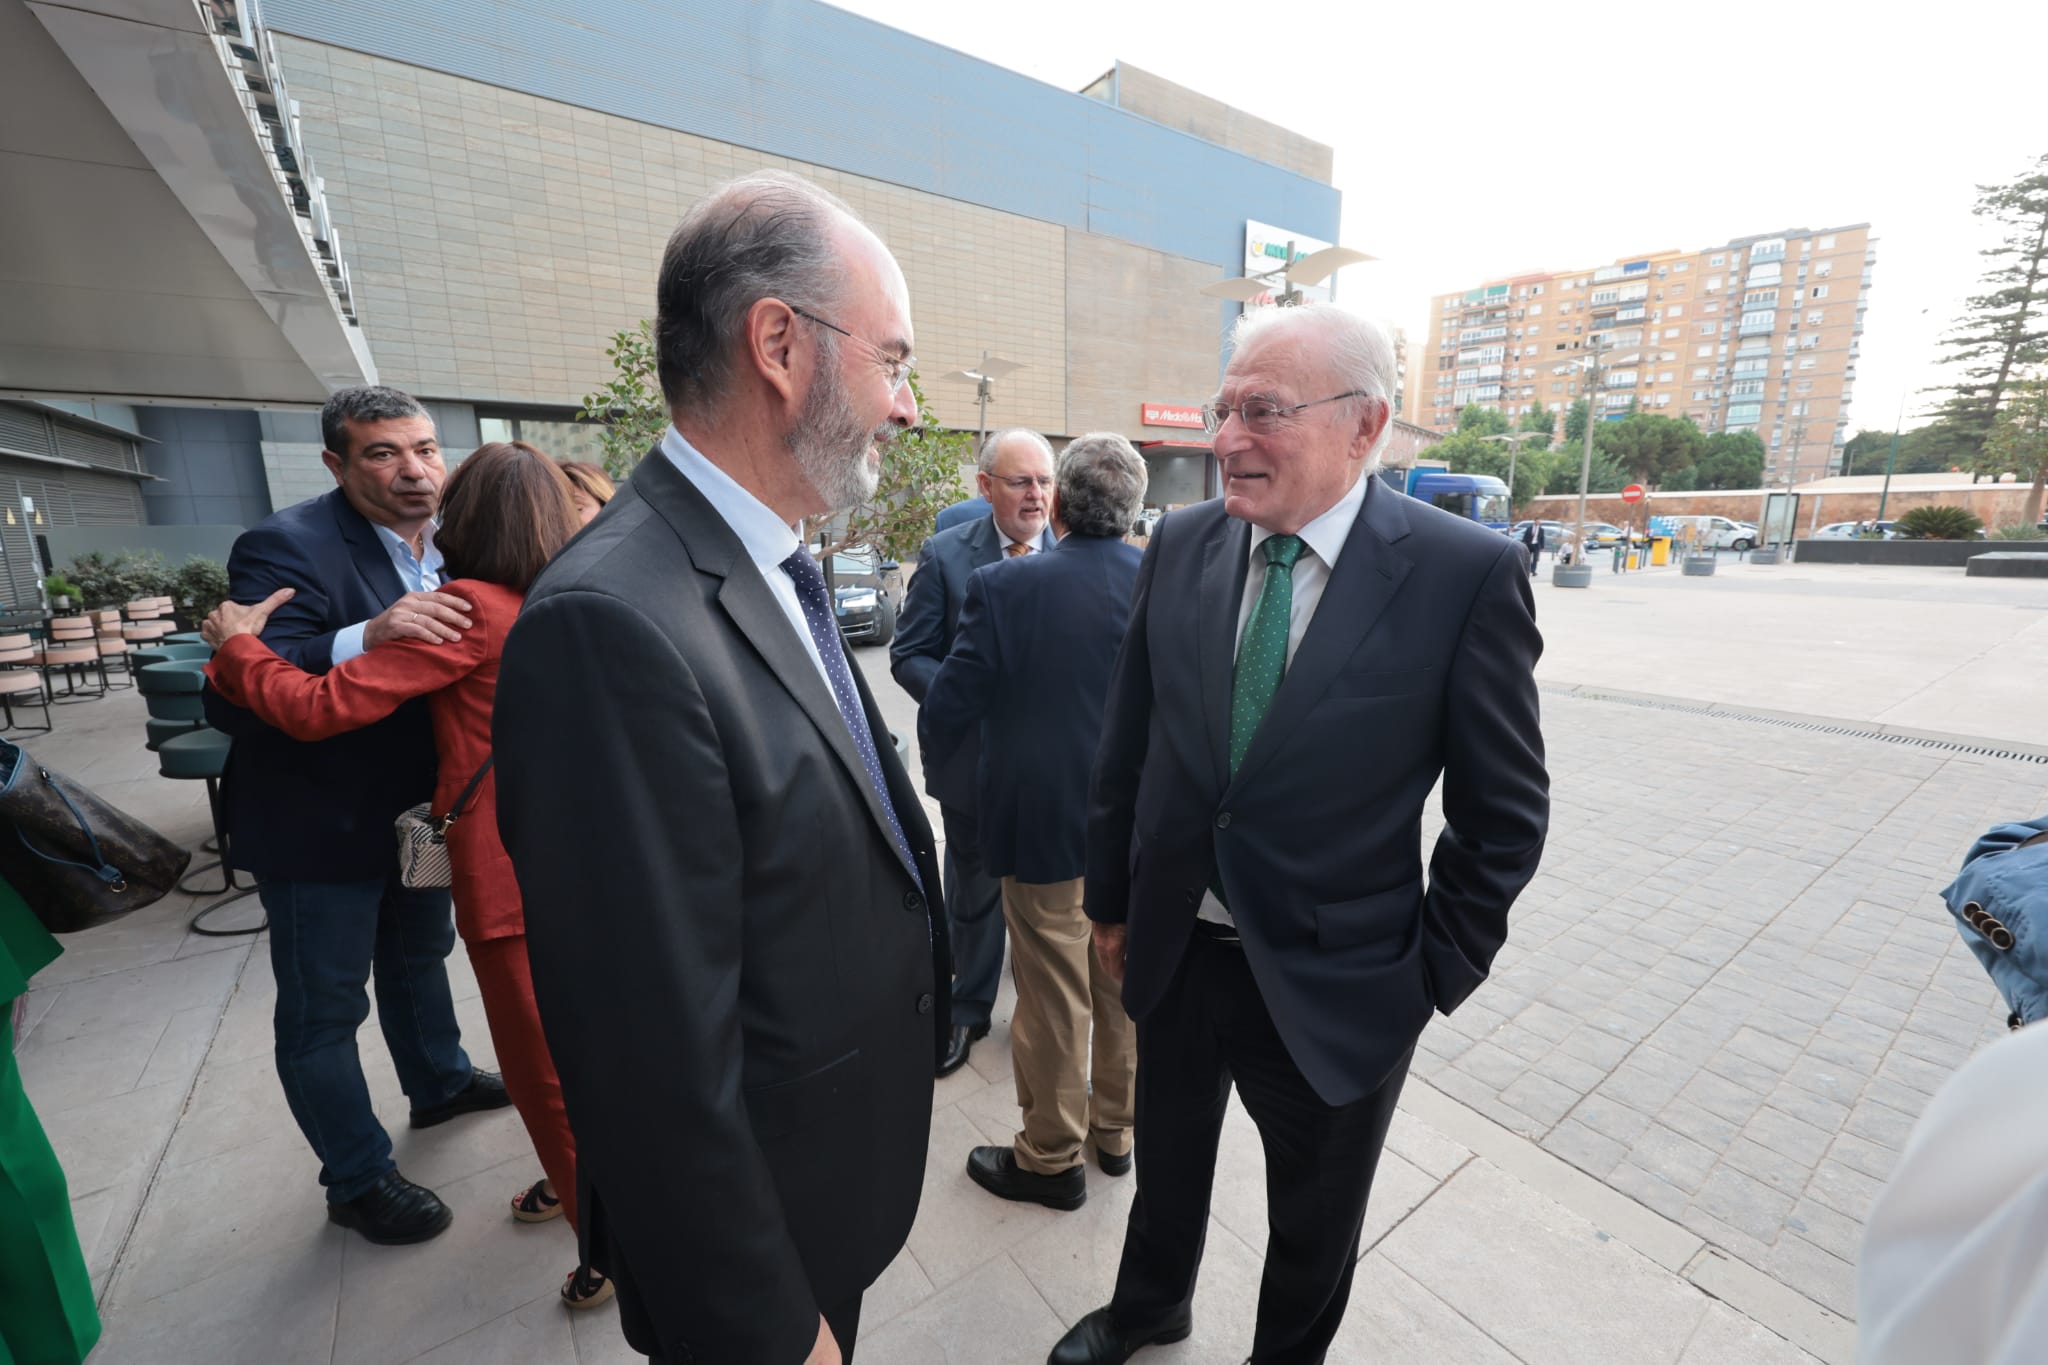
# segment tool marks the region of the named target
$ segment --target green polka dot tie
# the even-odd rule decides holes
[[[1291,609],[1293,567],[1305,548],[1302,540],[1296,535],[1273,535],[1263,542],[1266,570],[1263,585],[1248,618],[1237,652],[1233,687],[1230,740],[1230,772],[1235,775],[1275,697],[1285,671]]]

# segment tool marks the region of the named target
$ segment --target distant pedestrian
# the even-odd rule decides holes
[[[1541,520],[1531,519],[1526,525],[1520,538],[1528,556],[1528,567],[1531,577],[1536,576],[1542,553],[1545,549],[1546,537],[1545,529]]]

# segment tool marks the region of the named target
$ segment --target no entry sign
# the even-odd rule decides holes
[[[1620,496],[1624,502],[1632,504],[1641,501],[1646,495],[1646,489],[1640,484],[1630,484],[1623,489]]]

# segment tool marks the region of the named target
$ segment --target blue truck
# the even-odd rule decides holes
[[[1451,473],[1441,466],[1419,464],[1410,469],[1382,469],[1382,478],[1398,490],[1459,516],[1505,532],[1511,521],[1509,489],[1504,481],[1493,476]]]

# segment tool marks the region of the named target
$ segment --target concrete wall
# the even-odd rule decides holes
[[[1092,85],[1085,93],[1112,101],[1122,109],[1328,184],[1333,174],[1333,150],[1328,146],[1122,61],[1103,83]]]
[[[1969,491],[1915,492],[1894,487],[1885,503],[1885,517],[1894,518],[1912,507],[1950,505],[1965,507],[1994,529],[2021,522],[2029,486],[2014,484],[1985,484]],[[1651,515],[1717,515],[1755,523],[1763,511],[1764,490],[1739,490],[1722,492],[1652,493],[1646,499]],[[1877,519],[1880,493],[1860,492],[1799,495],[1797,533],[1803,536],[1815,527],[1836,522]],[[1592,495],[1587,498],[1587,517],[1622,524],[1626,520],[1640,520],[1643,504],[1627,505],[1616,495]],[[1529,514],[1539,518],[1561,519],[1576,508],[1576,494],[1540,496],[1530,501]]]
[[[140,486],[147,519],[151,526],[253,526],[273,510],[263,456],[261,424],[255,412],[197,408],[145,407],[137,411],[138,432],[154,443],[142,446],[148,469],[158,479]]]
[[[1185,439],[1187,429],[1144,426],[1140,413],[1144,402],[1197,406],[1209,400],[1219,383],[1227,334],[1239,305],[1222,306],[1197,291],[1219,277],[1215,267],[1085,234],[1068,233],[1065,240],[1067,405],[1061,430],[1071,435],[1108,429],[1139,439]]]

